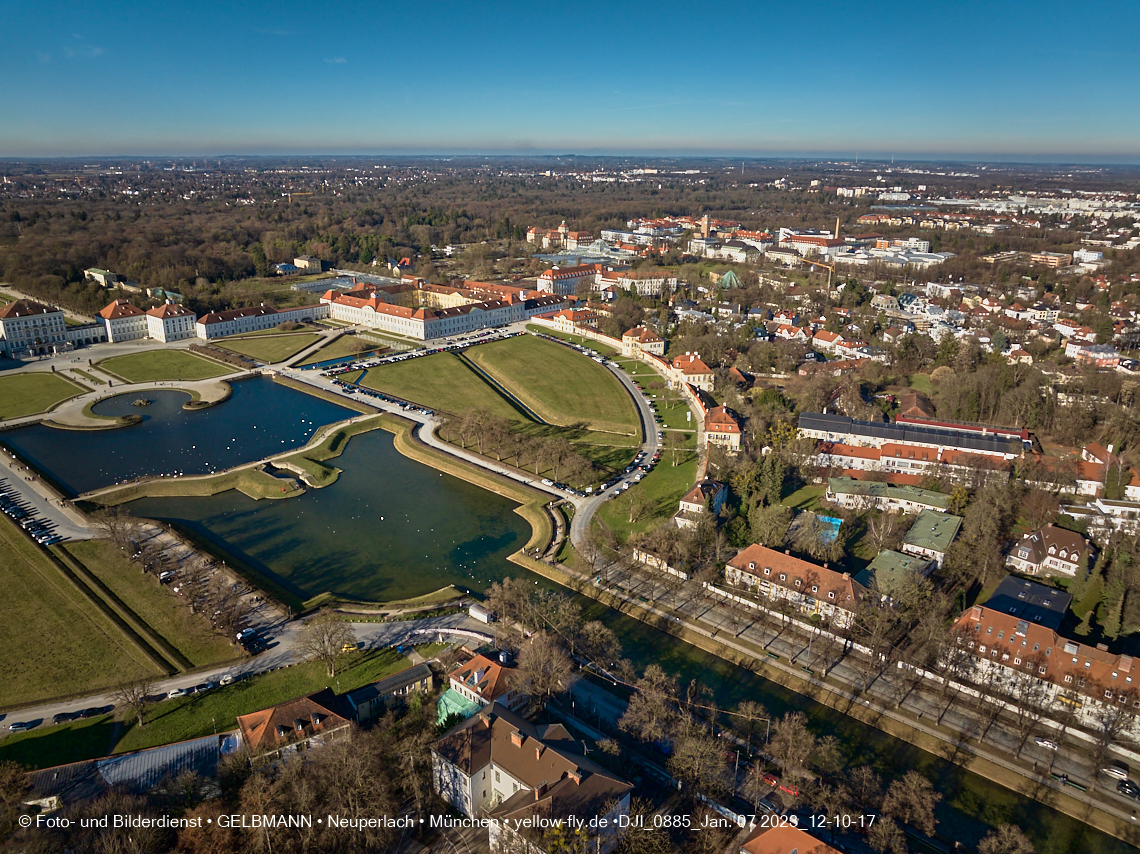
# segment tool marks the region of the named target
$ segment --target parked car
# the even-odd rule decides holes
[[[1129,780],[1120,780],[1116,787],[1118,792],[1128,797],[1135,799],[1140,799],[1140,786]]]
[[[1034,740],[1037,745],[1050,750],[1058,750],[1059,748],[1058,744],[1051,740],[1039,737]]]
[[[35,722],[14,722],[9,727],[9,731],[13,733],[18,733],[27,731],[33,729],[38,724]]]
[[[1128,766],[1121,762],[1115,761],[1101,769],[1104,774],[1119,780],[1129,780],[1130,774]]]
[[[764,783],[771,786],[775,786],[779,785],[779,778],[775,775],[771,773],[765,773],[761,778]]]
[[[74,713],[63,712],[56,714],[53,718],[53,724],[59,724],[73,720],[75,717]]]
[[[170,691],[167,695],[167,699],[172,699],[186,696],[191,692],[187,689],[177,688]]]

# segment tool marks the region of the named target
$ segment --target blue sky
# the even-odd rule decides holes
[[[1027,157],[1135,162],[1140,160],[1140,11],[1135,2],[857,2],[701,4],[668,2],[639,4],[256,2],[244,3],[0,2],[7,37],[0,64],[0,156],[381,152],[692,153],[775,155]]]

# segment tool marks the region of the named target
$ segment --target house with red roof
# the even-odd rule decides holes
[[[671,367],[671,377],[674,383],[686,383],[707,392],[712,393],[714,382],[714,372],[701,359],[697,352],[680,355],[674,358]]]
[[[339,734],[346,734],[352,722],[334,710],[338,707],[337,697],[331,689],[326,688],[317,693],[285,702],[269,708],[236,717],[244,744],[251,754],[264,754],[297,744],[313,745]]]
[[[148,336],[148,329],[146,313],[141,309],[131,304],[128,300],[119,298],[98,312],[99,317],[105,326],[108,342],[114,343],[145,338]]]
[[[196,313],[167,299],[164,304],[151,309],[145,313],[148,333],[149,337],[164,343],[196,337]]]
[[[705,415],[704,425],[706,448],[717,446],[733,453],[740,451],[742,432],[738,417],[724,405],[710,408]]]
[[[631,357],[643,352],[659,355],[664,355],[665,349],[665,341],[653,331],[642,326],[638,326],[624,332],[622,336],[622,352],[624,356]]]
[[[29,353],[42,355],[51,352],[56,348],[67,348],[66,327],[63,310],[28,299],[19,299],[0,307],[0,347],[5,355],[12,357]]]
[[[741,551],[727,562],[725,569],[725,581],[732,586],[746,589],[754,594],[774,601],[785,600],[796,610],[809,617],[816,614],[838,628],[848,627],[853,621],[856,609],[867,591],[846,572],[841,573],[791,556],[787,551],[781,552],[755,543]]]

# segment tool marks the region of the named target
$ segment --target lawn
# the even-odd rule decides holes
[[[0,379],[0,419],[14,418],[34,414],[48,409],[62,401],[82,393],[84,389],[69,381],[51,373],[36,372],[11,375]]]
[[[362,341],[359,337],[351,335],[343,335],[319,349],[299,364],[308,365],[354,355],[362,355],[366,352],[383,349],[382,345]],[[363,352],[360,348],[362,343],[368,345],[368,349]]]
[[[472,409],[483,409],[497,416],[519,421],[525,416],[453,353],[440,353],[372,368],[362,379],[360,384],[432,408],[460,414]]]
[[[695,417],[690,415],[691,410],[687,402],[681,398],[673,397],[660,397],[656,398],[650,398],[656,407],[657,412],[663,422],[662,426],[667,429],[697,430],[697,421]],[[649,391],[650,396],[657,392]],[[690,414],[689,421],[685,418]]]
[[[122,680],[158,672],[154,665],[110,620],[105,617],[7,517],[0,517],[0,588],[4,593],[0,614],[0,649],[4,649],[3,677],[0,681],[0,706],[22,705],[54,697],[106,688]]]
[[[228,640],[215,633],[202,615],[193,615],[183,600],[149,574],[145,574],[108,540],[91,540],[68,543],[61,547],[81,563],[145,623],[187,659],[192,666],[201,666],[231,658],[235,652]]]
[[[129,382],[174,381],[194,381],[234,373],[236,368],[204,359],[183,350],[168,349],[143,352],[113,357],[98,363],[98,367],[114,374]]]
[[[603,355],[610,356],[618,355],[619,351],[600,342],[583,336],[558,332],[546,327],[531,324],[527,326],[528,330],[563,340],[592,349]]]
[[[228,338],[220,342],[214,342],[215,346],[270,364],[283,361],[295,355],[318,340],[319,335],[315,333],[286,333],[272,336],[264,336],[244,338]]]
[[[628,393],[610,371],[597,363],[560,345],[532,336],[519,336],[508,340],[493,342],[469,349],[466,354],[471,361],[489,374],[509,392],[549,423],[564,425],[586,422],[592,429],[634,435],[638,428],[636,411]]]
[[[632,532],[639,532],[659,525],[677,513],[679,500],[692,488],[696,478],[698,458],[695,452],[687,450],[677,453],[678,465],[672,465],[672,453],[664,450],[660,462],[641,482],[634,485],[622,496],[609,499],[598,508],[594,517],[623,538]],[[631,523],[629,519],[629,503],[641,498],[648,499],[648,510],[638,519]]]
[[[925,395],[930,396],[933,390],[929,375],[924,374],[909,375],[908,384],[910,388]]]
[[[795,510],[815,510],[826,491],[826,487],[821,485],[809,485],[801,488],[782,500],[780,503]]]
[[[340,666],[345,669],[334,679],[329,679],[322,663],[306,663],[259,675],[210,692],[159,703],[149,711],[146,725],[140,728],[132,722],[124,722],[117,743],[112,742],[115,730],[111,715],[36,730],[26,734],[7,736],[0,744],[0,760],[14,760],[33,767],[45,767],[186,740],[237,728],[236,717],[263,709],[329,687],[345,692],[411,666],[407,658],[390,649],[354,652],[343,658]]]
[[[106,385],[106,380],[101,379],[86,371],[76,368],[69,369],[74,373],[78,374],[96,386],[101,385]]]

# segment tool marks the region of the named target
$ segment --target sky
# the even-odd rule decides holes
[[[1135,0],[917,3],[823,0],[809,5],[758,1],[731,4],[655,3],[301,2],[77,2],[0,0],[6,37],[0,67],[0,157],[360,153],[717,154],[749,156],[938,157],[1140,163],[1140,9]]]

